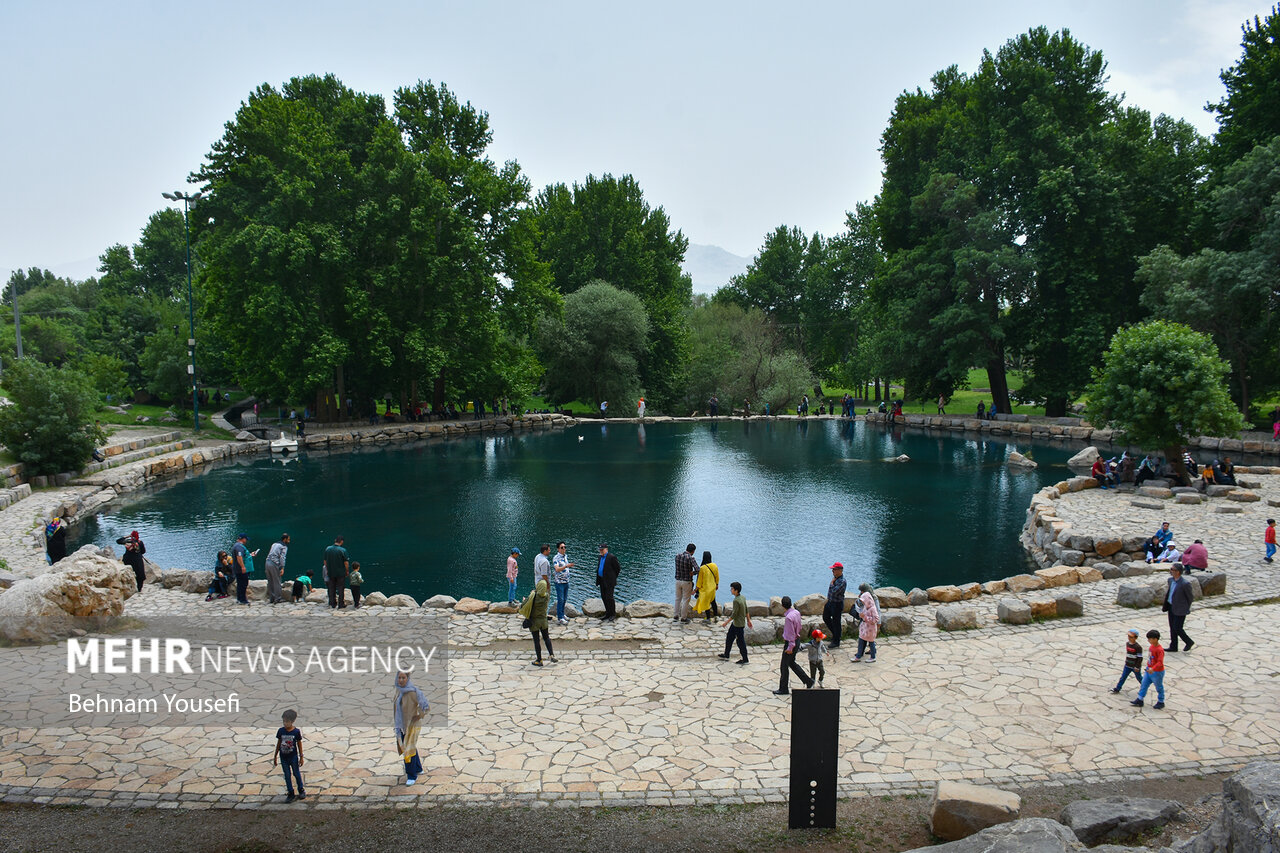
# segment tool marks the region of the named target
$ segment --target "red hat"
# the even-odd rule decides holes
[[[843,570],[844,568],[843,564],[839,562],[835,562],[828,568],[833,569],[839,569]]]
[[[822,640],[826,639],[826,635],[820,630],[815,628],[812,633],[813,637],[819,640]]]

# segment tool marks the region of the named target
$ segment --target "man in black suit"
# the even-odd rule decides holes
[[[617,579],[620,573],[620,564],[616,557],[610,553],[608,544],[603,543],[598,546],[600,556],[596,578],[596,582],[600,589],[605,611],[602,621],[614,621],[616,617],[616,606],[614,595]]]
[[[1190,611],[1193,599],[1193,594],[1190,582],[1183,577],[1182,565],[1174,562],[1170,569],[1170,577],[1164,602],[1162,608],[1168,615],[1170,630],[1169,644],[1166,648],[1166,652],[1178,652],[1179,638],[1185,643],[1185,651],[1190,651],[1195,642],[1184,631],[1185,620]]]

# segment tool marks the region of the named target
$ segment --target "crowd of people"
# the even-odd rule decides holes
[[[1100,456],[1092,464],[1090,474],[1101,488],[1107,489],[1122,483],[1132,483],[1136,488],[1151,480],[1159,479],[1178,486],[1192,486],[1203,493],[1209,485],[1237,485],[1235,467],[1230,455],[1201,465],[1185,448],[1181,459],[1182,469],[1162,457],[1147,454],[1140,462],[1135,463],[1134,458],[1126,449],[1119,457],[1104,459]]]

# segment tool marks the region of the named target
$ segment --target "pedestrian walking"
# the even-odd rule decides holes
[[[823,661],[827,648],[825,643],[826,635],[820,630],[815,628],[811,633],[810,639],[806,646],[809,664],[809,675],[811,682],[816,678],[817,686],[822,687],[825,674],[825,669]]]
[[[60,516],[54,516],[45,526],[45,535],[47,562],[51,565],[58,562],[66,557],[66,540],[68,526]]]
[[[398,753],[403,760],[407,786],[413,786],[422,770],[421,762],[417,754],[416,743],[422,719],[429,709],[429,702],[421,690],[412,684],[410,673],[406,671],[399,671],[395,677],[393,703],[393,722]]]
[[[1267,520],[1267,527],[1264,533],[1265,562],[1272,563],[1277,549],[1275,519],[1272,518]]]
[[[1149,645],[1149,656],[1147,669],[1142,679],[1137,697],[1130,704],[1136,707],[1143,707],[1145,697],[1151,685],[1155,684],[1158,702],[1152,707],[1156,709],[1163,709],[1165,705],[1164,675],[1165,671],[1165,650],[1160,644],[1160,633],[1156,630],[1150,630],[1147,634]]]
[[[740,583],[735,581],[730,584],[730,589],[734,596],[729,617],[721,626],[728,627],[725,643],[725,652],[717,657],[729,660],[731,646],[736,640],[740,653],[740,658],[737,663],[744,666],[749,661],[744,628],[752,626],[746,601],[742,594],[742,587]]]
[[[136,544],[131,540],[126,540],[125,551],[122,557],[122,562],[129,566],[134,572],[139,593],[142,590],[145,582],[146,575],[144,558],[137,548]]]
[[[541,578],[536,581],[534,588],[520,608],[520,612],[525,618],[525,625],[531,632],[536,658],[531,664],[540,667],[544,665],[542,655],[542,644],[545,643],[549,660],[554,663],[556,662],[548,628],[549,584],[545,578]]]
[[[1120,692],[1127,679],[1132,674],[1139,683],[1142,679],[1141,668],[1142,670],[1143,653],[1139,641],[1139,631],[1131,628],[1128,632],[1125,651],[1124,667],[1120,678],[1115,687],[1110,690],[1114,694]]]
[[[616,605],[614,594],[618,577],[620,573],[620,564],[616,557],[609,552],[609,546],[606,542],[599,545],[599,559],[596,582],[600,589],[605,611],[602,621],[612,622],[616,620]]]
[[[282,713],[282,726],[277,730],[275,751],[273,755],[273,767],[279,762],[283,769],[287,793],[286,802],[292,802],[296,799],[305,799],[306,794],[299,768],[304,764],[303,751],[303,737],[301,731],[294,725],[298,714],[295,710],[289,709]],[[295,796],[294,785],[295,778],[297,785],[297,792]]]
[[[719,609],[716,600],[716,595],[718,591],[719,577],[718,567],[713,561],[710,551],[704,551],[698,571],[695,589],[695,602],[693,606],[694,612],[704,613],[704,621],[719,617]]]
[[[839,562],[835,562],[830,567],[833,577],[828,589],[827,598],[822,615],[823,622],[828,627],[828,635],[831,639],[830,650],[839,648],[843,631],[842,621],[845,605],[846,582],[843,576],[844,566]]]
[[[859,626],[857,652],[851,661],[860,663],[865,652],[869,651],[869,662],[876,662],[876,645],[875,641],[880,627],[881,617],[880,611],[874,595],[869,584],[864,583],[859,586],[860,596],[855,606],[860,620]]]
[[[278,542],[273,543],[266,558],[264,569],[266,575],[268,596],[270,604],[277,604],[284,600],[282,581],[284,574],[290,537],[288,533],[284,533]]]
[[[1190,651],[1195,643],[1185,632],[1185,620],[1190,611],[1193,599],[1193,592],[1189,581],[1184,578],[1181,563],[1175,563],[1170,566],[1170,577],[1168,581],[1166,594],[1162,608],[1168,615],[1170,634],[1169,644],[1166,651],[1175,653],[1179,651],[1179,641],[1184,642],[1184,651]]]
[[[691,542],[685,550],[677,554],[675,558],[675,600],[673,622],[689,623],[689,604],[693,589],[693,579],[698,567],[693,555],[697,547]]]
[[[781,603],[785,611],[783,637],[784,646],[780,662],[780,680],[779,689],[773,692],[777,695],[789,695],[789,673],[793,671],[808,688],[812,687],[814,682],[805,673],[796,662],[796,657],[801,629],[801,618],[798,610],[793,607],[790,597],[784,596]]]

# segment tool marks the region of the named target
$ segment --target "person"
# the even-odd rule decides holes
[[[709,622],[712,617],[718,618],[720,614],[716,600],[716,593],[718,592],[719,574],[718,566],[712,561],[712,554],[708,551],[704,551],[697,575],[697,584],[695,588],[696,598],[693,610],[704,614],[704,621]]]
[[[938,414],[945,414],[945,401],[946,403],[945,395],[940,394],[937,401],[937,406]]]
[[[1164,563],[1174,563],[1179,561],[1181,554],[1174,542],[1170,541],[1166,545],[1164,549],[1156,559],[1155,562]]]
[[[605,611],[602,621],[616,621],[616,604],[614,596],[614,592],[620,571],[620,564],[616,557],[609,552],[609,546],[606,542],[599,545],[599,560],[596,578],[596,582],[600,589]]]
[[[303,737],[301,732],[295,725],[297,714],[295,710],[289,709],[282,713],[282,726],[277,730],[275,751],[273,755],[273,767],[279,762],[283,770],[287,793],[286,802],[292,802],[296,799],[305,799],[306,795],[300,771],[300,767],[304,764],[303,751]],[[296,777],[297,793],[295,797],[293,782]]]
[[[533,570],[534,574],[535,584],[540,579],[546,580],[550,585],[551,579],[551,568],[549,559],[549,555],[551,548],[550,544],[545,543],[540,546],[539,552],[535,557]]]
[[[744,399],[743,418],[750,418],[750,408],[751,404],[749,399]]]
[[[843,575],[844,568],[841,562],[835,562],[830,567],[833,576],[828,589],[826,601],[823,608],[822,619],[828,629],[828,634],[831,638],[830,648],[835,649],[839,648],[843,630],[842,620],[844,611],[844,601],[847,585]]]
[[[637,418],[645,418],[646,404],[644,398],[640,396],[637,406]]]
[[[394,680],[395,690],[393,700],[393,723],[395,731],[397,750],[403,760],[406,777],[406,786],[413,786],[422,770],[421,762],[417,754],[416,743],[422,719],[429,709],[429,702],[421,690],[412,684],[410,673],[406,671],[399,671]]]
[[[527,620],[532,636],[536,657],[531,664],[540,667],[544,665],[542,657],[542,642],[546,645],[547,653],[551,662],[557,662],[549,635],[547,614],[550,594],[547,578],[539,578],[536,582],[533,590],[525,600],[521,608],[521,614]]]
[[[276,604],[282,602],[284,598],[282,584],[290,539],[289,533],[284,533],[278,542],[272,544],[266,559],[264,570],[266,574],[268,597],[271,604]]]
[[[1201,470],[1201,477],[1194,485],[1197,491],[1202,492],[1206,492],[1208,486],[1216,484],[1215,473],[1212,465],[1206,463]]]
[[[124,553],[122,557],[122,562],[129,566],[134,572],[139,593],[142,590],[146,579],[146,572],[144,559],[141,553],[139,553],[134,542],[130,540],[126,542]]]
[[[1165,668],[1164,661],[1165,651],[1160,644],[1160,632],[1154,629],[1147,632],[1147,637],[1149,644],[1149,657],[1146,671],[1142,679],[1137,697],[1130,704],[1136,707],[1143,707],[1146,693],[1152,684],[1156,685],[1158,702],[1152,707],[1162,710],[1165,706],[1165,694],[1163,682]]]
[[[859,586],[860,596],[855,605],[860,622],[858,632],[859,636],[856,655],[852,659],[855,663],[860,662],[865,652],[869,651],[869,662],[876,662],[876,640],[881,621],[881,614],[870,584],[863,583]]]
[[[708,402],[709,414],[713,418],[718,416],[718,407],[719,405],[718,396],[713,394]]]
[[[693,579],[698,567],[693,555],[696,550],[695,544],[689,543],[685,550],[675,555],[675,598],[673,622],[689,623],[689,603],[693,589]]]
[[[1265,552],[1264,561],[1271,564],[1277,549],[1276,536],[1275,519],[1271,518],[1267,520],[1267,527],[1264,533],[1264,544]]]
[[[1133,483],[1136,475],[1136,468],[1132,457],[1126,450],[1121,457],[1119,468],[1119,480],[1123,483]]]
[[[731,646],[736,640],[741,658],[736,662],[740,665],[746,665],[749,659],[745,637],[745,627],[752,627],[746,600],[742,594],[742,584],[734,580],[729,586],[734,596],[729,617],[721,626],[729,628],[725,642],[725,652],[717,657],[729,660]]]
[[[349,558],[348,553],[344,546],[344,537],[340,535],[335,537],[334,543],[326,548],[324,555],[324,565],[328,595],[328,604],[331,609],[345,609],[345,583],[349,568]]]
[[[61,517],[55,515],[45,526],[45,534],[47,561],[50,565],[55,564],[66,557],[66,547],[67,525]]]
[[[1161,528],[1154,535],[1158,542],[1162,546],[1167,546],[1169,542],[1174,538],[1168,521],[1162,523]]]
[[[508,591],[509,595],[508,602],[509,606],[515,606],[516,602],[517,581],[518,573],[518,563],[517,558],[522,555],[520,549],[513,547],[510,550],[506,565],[506,577],[508,581]]]
[[[248,536],[244,532],[238,535],[236,544],[232,546],[231,554],[236,587],[236,603],[245,606],[250,605],[247,599],[248,575],[252,565],[251,555],[247,548]]]
[[[222,599],[228,597],[228,590],[233,574],[233,570],[229,553],[224,550],[218,550],[216,557],[215,566],[213,572],[213,577],[207,592],[206,601],[212,601],[215,597]]]
[[[1175,562],[1170,568],[1170,577],[1162,610],[1168,613],[1170,632],[1169,646],[1165,650],[1176,654],[1179,650],[1179,640],[1183,641],[1185,651],[1190,651],[1194,645],[1194,641],[1185,633],[1185,620],[1190,611],[1193,599],[1193,593],[1190,583],[1182,575],[1182,565]]]
[[[807,415],[809,406],[809,402],[807,394],[802,394],[802,399],[798,409],[798,414],[803,417]],[[765,414],[768,414],[767,410]]]
[[[789,596],[784,596],[781,602],[785,611],[783,635],[783,647],[780,664],[780,682],[778,690],[774,691],[775,695],[789,695],[789,672],[794,672],[809,689],[814,683],[796,663],[796,657],[801,629],[801,619],[799,611],[795,609]]]
[[[567,559],[566,542],[559,541],[556,546],[556,552],[552,558],[554,587],[556,595],[556,604],[557,622],[561,625],[567,625],[568,621],[565,615],[565,608],[569,587],[570,575],[568,570],[575,565]]]
[[[1091,468],[1091,476],[1096,480],[1099,487],[1107,490],[1114,479],[1110,473],[1106,462],[1099,456],[1095,460]]]
[[[1207,549],[1199,538],[1181,554],[1181,562],[1185,572],[1189,574],[1196,569],[1207,571],[1208,558]]]
[[[292,602],[296,603],[305,599],[310,593],[312,589],[312,581],[308,574],[300,574],[294,581],[292,585]]]
[[[1143,653],[1139,641],[1139,633],[1137,629],[1130,629],[1128,633],[1125,648],[1125,659],[1121,677],[1115,687],[1110,690],[1114,694],[1119,693],[1131,673],[1139,683],[1142,678],[1141,670],[1143,657]]]
[[[816,627],[811,633],[810,641],[806,645],[809,664],[809,675],[811,682],[816,678],[817,686],[822,688],[825,674],[823,659],[827,648],[824,642],[826,635]]]
[[[1134,482],[1136,487],[1140,487],[1146,480],[1156,478],[1159,464],[1152,456],[1148,454],[1143,459],[1139,466]]]
[[[981,400],[978,403],[976,415],[978,420],[984,420],[986,416],[986,412],[985,401]]]
[[[1236,486],[1237,482],[1234,476],[1235,468],[1230,456],[1226,456],[1223,460],[1220,467],[1216,473],[1216,481],[1222,485]]]
[[[602,400],[599,407],[602,418],[607,418],[608,400]]]
[[[352,593],[353,603],[355,609],[360,609],[361,589],[363,585],[363,578],[359,561],[352,561],[350,564],[350,574],[348,575],[347,584]]]

